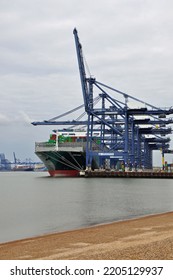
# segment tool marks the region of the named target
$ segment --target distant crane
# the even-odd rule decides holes
[[[13,152],[14,162],[14,164],[16,164],[20,161],[18,160],[17,159],[15,153],[16,152]]]

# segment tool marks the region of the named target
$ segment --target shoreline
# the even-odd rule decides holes
[[[170,212],[163,212],[151,214],[149,214],[138,216],[132,218],[126,219],[115,220],[110,222],[96,224],[84,227],[80,227],[78,228],[61,231],[57,231],[48,233],[44,233],[39,235],[29,236],[31,237],[26,237],[18,239],[10,240],[11,241],[0,242],[0,246],[3,245],[8,244],[25,241],[28,240],[35,239],[43,237],[48,237],[54,235],[65,233],[73,232],[93,228],[103,226],[115,224],[121,222],[126,222],[140,219],[142,218],[156,216],[164,214],[169,214],[173,213],[173,211],[168,211]]]
[[[63,232],[52,233],[3,243],[0,243],[0,260],[11,260],[15,259],[22,260],[32,260],[36,259],[55,260],[63,260],[67,259],[80,260],[87,260],[92,259],[96,260],[109,259],[166,259],[173,259],[173,212],[165,212],[167,213],[152,214],[125,220],[117,221],[110,223],[95,225],[90,227],[71,230]]]

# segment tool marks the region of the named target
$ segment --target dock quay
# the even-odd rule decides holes
[[[172,179],[173,177],[173,172],[165,172],[147,171],[121,171],[103,170],[87,170],[80,175],[83,176],[87,178],[155,178]]]

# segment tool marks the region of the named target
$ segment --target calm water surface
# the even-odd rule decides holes
[[[25,172],[0,172],[0,242],[15,240],[47,233],[56,232],[79,228],[103,223],[107,223],[119,220],[132,218],[149,214],[173,211],[173,179],[144,179],[102,178],[52,178],[47,176],[47,173]]]

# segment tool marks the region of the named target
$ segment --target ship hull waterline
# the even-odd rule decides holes
[[[84,152],[68,152],[64,151],[59,152],[59,151],[55,152],[47,151],[45,152],[36,152],[36,155],[39,157],[46,167],[51,177],[76,177],[80,176],[80,172],[86,169],[86,153]],[[93,159],[92,166],[93,169],[98,168],[98,164],[96,159]]]

